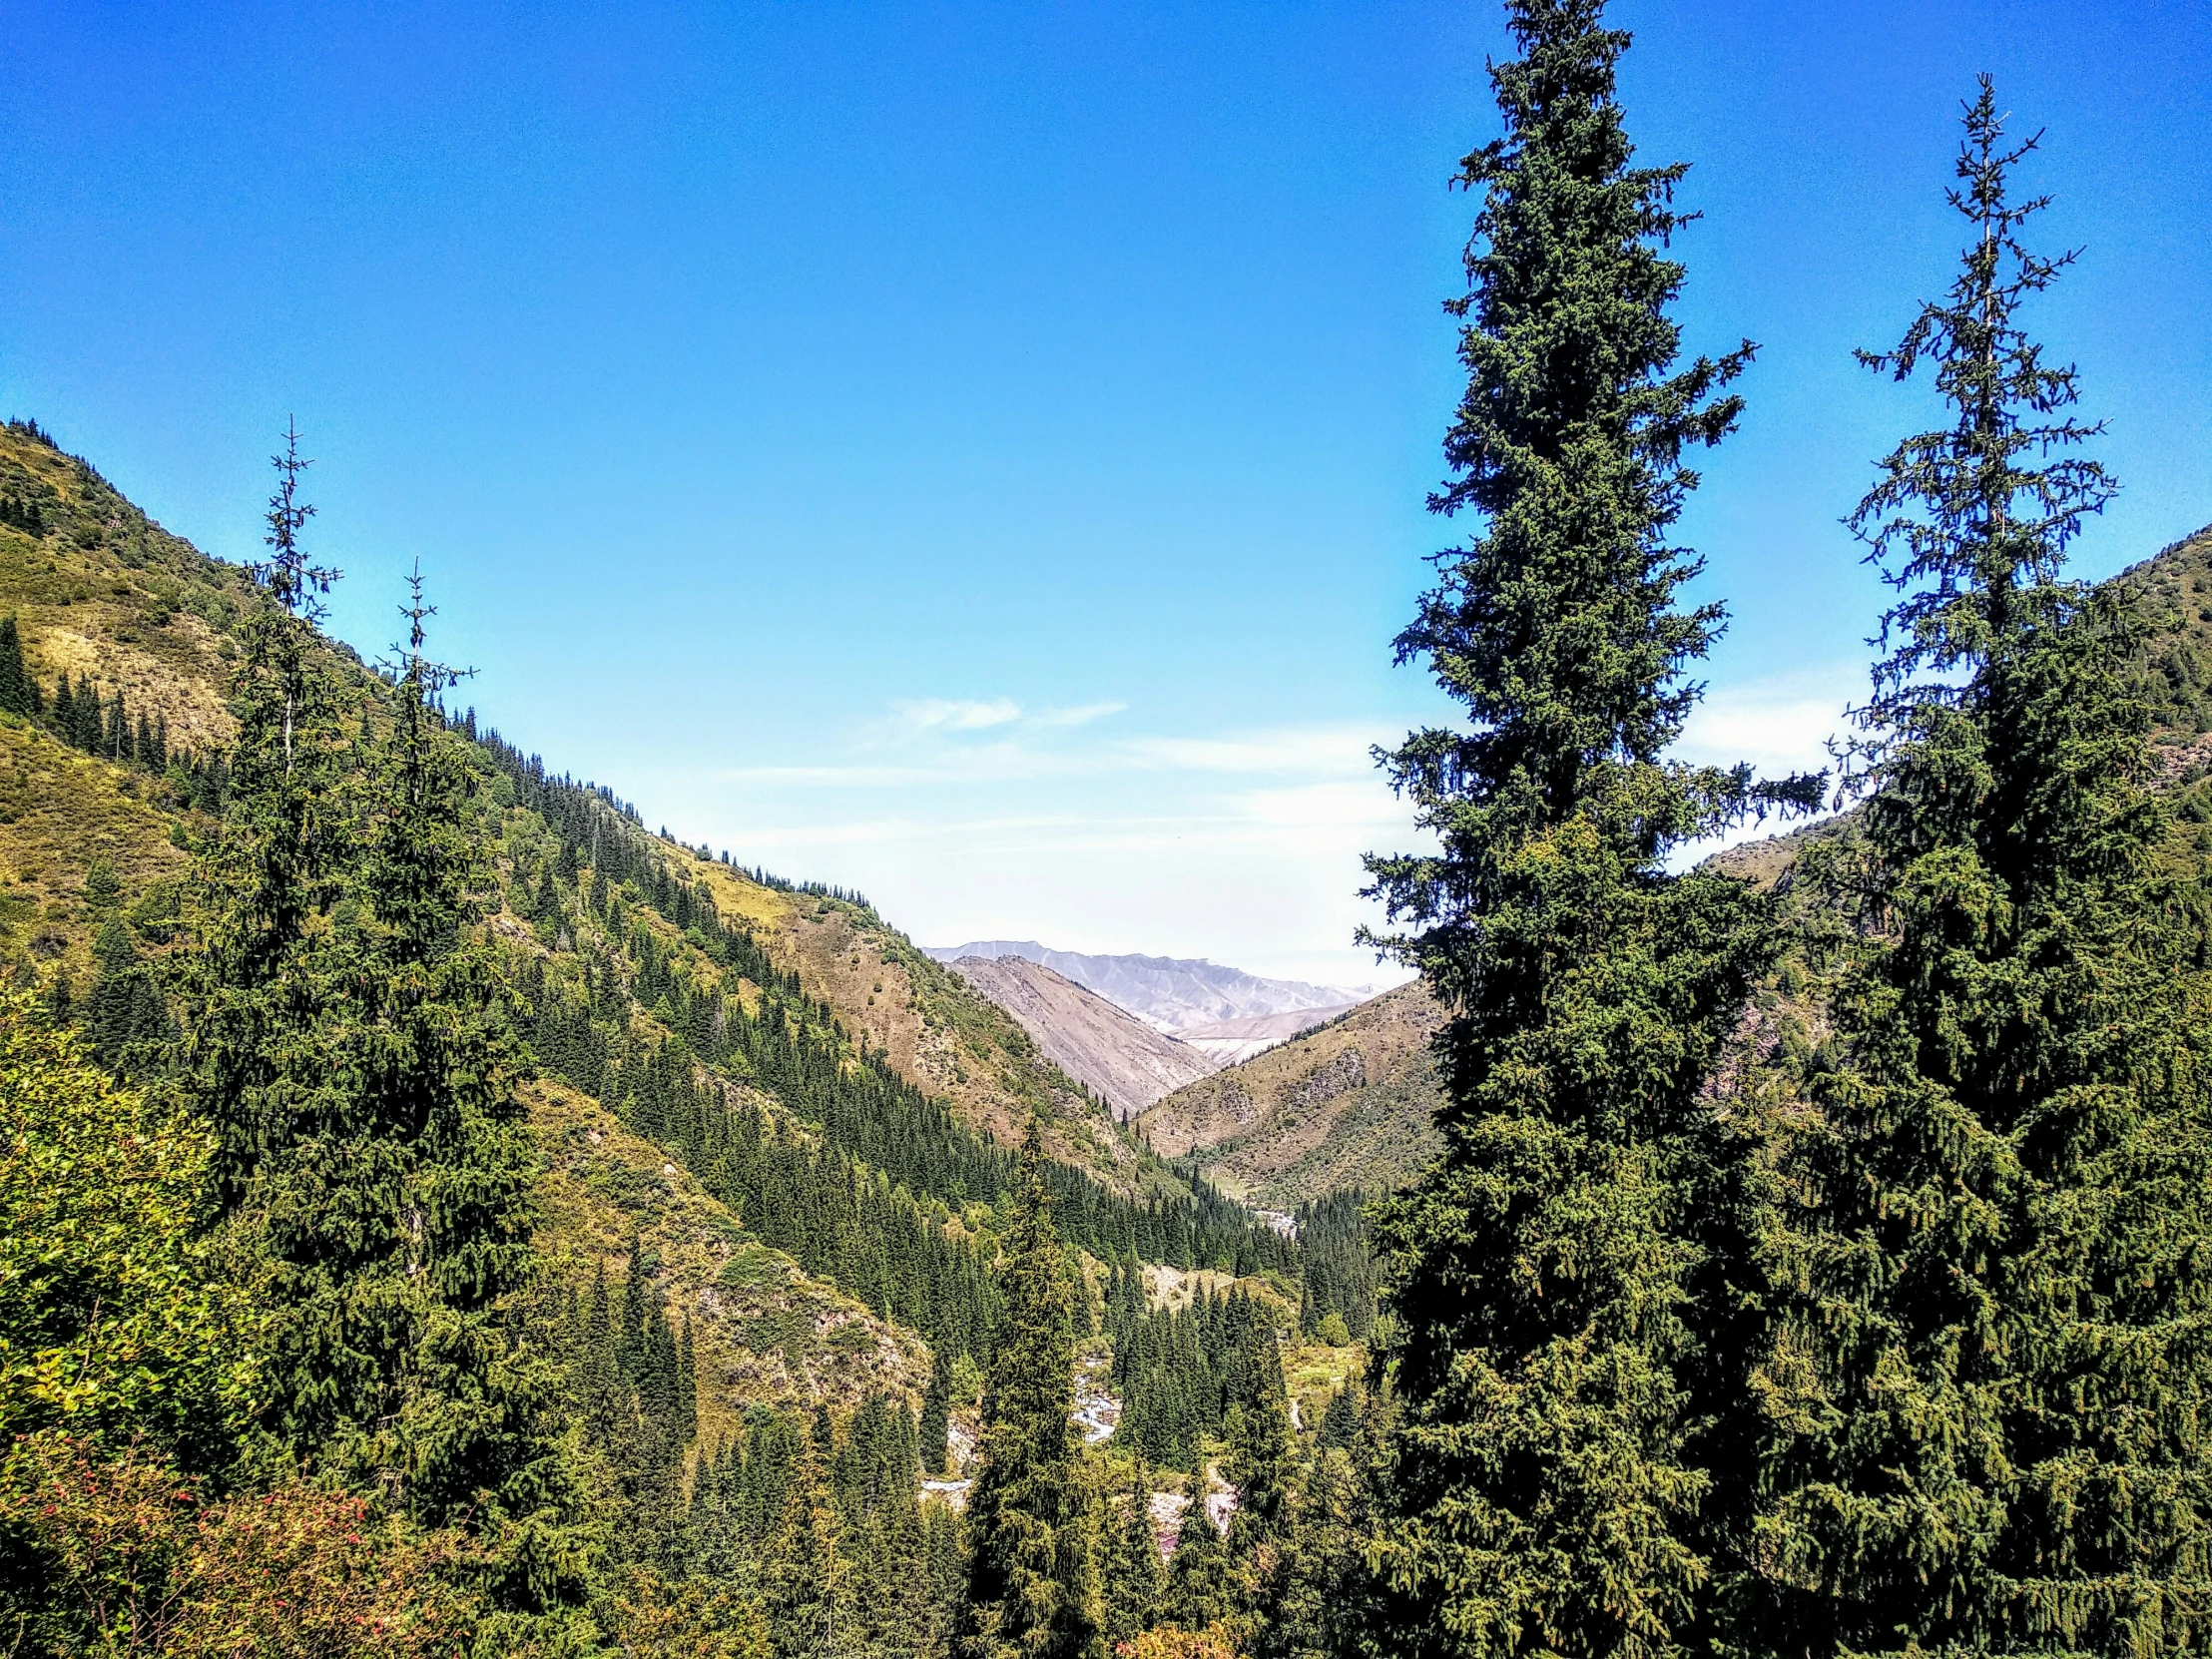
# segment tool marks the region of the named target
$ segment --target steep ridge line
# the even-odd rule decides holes
[[[1438,1091],[1432,1043],[1443,1014],[1417,980],[1360,1004],[1324,1026],[1176,1091],[1141,1116],[1137,1125],[1154,1149],[1173,1158],[1189,1158],[1224,1190],[1266,1206],[1287,1210],[1338,1191],[1382,1192],[1398,1184],[1426,1162],[1438,1145],[1431,1119]]]
[[[951,963],[953,970],[1010,1013],[1059,1066],[1105,1100],[1117,1116],[1126,1120],[1174,1089],[1209,1073],[1218,1063],[1209,1054],[1161,1032],[1105,998],[1069,980],[1046,965],[1017,955],[992,958],[965,956]]]
[[[1136,955],[1106,955],[1056,950],[1032,941],[976,941],[954,947],[928,947],[926,954],[944,963],[967,955],[992,959],[1015,956],[1040,963],[1164,1031],[1175,1033],[1187,1026],[1306,1009],[1340,1008],[1362,999],[1366,992],[1262,977],[1206,960]]]

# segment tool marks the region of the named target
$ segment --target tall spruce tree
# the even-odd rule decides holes
[[[1163,1583],[1163,1564],[1157,1544],[1151,1510],[1153,1480],[1149,1465],[1140,1457],[1135,1461],[1129,1486],[1108,1521],[1102,1543],[1102,1577],[1104,1592],[1104,1636],[1110,1648],[1134,1640],[1153,1624]]]
[[[399,1471],[411,1508],[433,1525],[467,1521],[500,1543],[510,1594],[532,1606],[559,1599],[574,1588],[570,1479],[545,1415],[558,1385],[552,1357],[522,1335],[510,1305],[532,1280],[537,1158],[516,1086],[526,1074],[513,999],[489,945],[468,937],[469,893],[482,875],[465,823],[471,782],[463,756],[436,709],[439,695],[456,677],[424,656],[426,607],[419,573],[410,578],[407,643],[394,667],[389,722],[364,782],[366,831],[353,892],[362,902],[337,932],[346,960],[346,1072],[362,1142],[397,1168],[394,1252],[368,1271],[413,1303],[386,1359],[390,1429],[374,1452],[377,1467]]]
[[[1244,1351],[1240,1397],[1231,1403],[1228,1472],[1240,1496],[1229,1537],[1232,1553],[1245,1568],[1264,1573],[1268,1568],[1256,1559],[1281,1537],[1288,1519],[1293,1450],[1288,1394],[1276,1333],[1268,1316],[1256,1306],[1238,1340]]]
[[[1074,1405],[1072,1300],[1066,1254],[1051,1221],[1039,1126],[1033,1121],[1023,1142],[1017,1179],[1017,1208],[1003,1240],[1002,1313],[986,1388],[980,1465],[968,1501],[970,1553],[967,1599],[957,1634],[957,1650],[967,1659],[1087,1659],[1100,1651],[1103,1614],[1098,1565],[1098,1500],[1071,1417]]]
[[[928,1474],[941,1475],[946,1470],[950,1404],[951,1359],[941,1341],[932,1348],[930,1372],[925,1390],[918,1425],[920,1467]]]
[[[1741,401],[1723,393],[1754,347],[1677,366],[1679,331],[1667,314],[1685,273],[1660,250],[1685,221],[1671,204],[1684,167],[1634,167],[1614,84],[1627,36],[1602,28],[1600,0],[1513,0],[1508,21],[1521,56],[1491,68],[1504,134],[1466,158],[1457,182],[1483,197],[1466,257],[1470,292],[1451,302],[1469,385],[1443,446],[1453,474],[1430,508],[1480,515],[1481,534],[1437,558],[1441,580],[1397,642],[1399,662],[1422,659],[1470,715],[1469,730],[1420,730],[1385,759],[1441,845],[1437,853],[1370,858],[1375,891],[1413,932],[1381,941],[1417,966],[1451,1014],[1438,1040],[1446,1082],[1441,1159],[1378,1214],[1394,1322],[1377,1360],[1403,1398],[1369,1542],[1388,1611],[1367,1640],[1391,1654],[1672,1653],[1687,1639],[1735,1504],[1712,1502],[1709,1435],[1739,1435],[1749,1358],[1729,1324],[1752,1297],[1752,1223],[1727,1196],[1749,1147],[1698,1106],[1699,1081],[1775,942],[1766,902],[1719,872],[1669,873],[1669,852],[1770,806],[1816,803],[1821,779],[1756,784],[1747,769],[1696,769],[1663,759],[1698,694],[1684,671],[1708,650],[1722,613],[1675,603],[1700,562],[1667,538],[1696,476],[1683,454],[1730,431]]]
[[[200,925],[192,949],[179,955],[189,1009],[181,1055],[184,1081],[217,1132],[216,1188],[225,1209],[238,1209],[258,1172],[292,1140],[307,1105],[326,1086],[328,1069],[313,1044],[327,990],[307,938],[309,922],[329,907],[346,857],[348,826],[339,802],[337,705],[325,658],[316,650],[313,625],[335,572],[310,565],[297,538],[313,509],[298,498],[298,477],[309,463],[297,455],[297,433],[289,430],[268,519],[271,559],[254,570],[264,600],[240,625],[241,656],[231,691],[238,729],[229,758],[230,809],[221,832],[194,873]],[[55,718],[66,725],[74,709],[65,678],[56,691]]]
[[[2076,449],[2097,430],[2074,419],[2075,371],[2047,363],[2017,314],[2070,261],[2031,253],[2018,234],[2044,200],[2015,200],[2010,175],[2035,143],[2011,144],[1986,77],[1969,106],[1951,203],[1969,224],[1959,275],[1944,298],[1925,305],[1897,349],[1862,359],[1902,380],[1929,366],[1953,420],[1901,443],[1852,521],[1902,596],[1884,619],[1892,653],[1879,665],[1856,756],[1871,794],[1863,850],[1828,871],[1866,935],[1836,1002],[1847,1062],[1815,1080],[1822,1113],[1804,1149],[1823,1203],[1803,1215],[1793,1273],[1811,1292],[1772,1373],[1787,1408],[1765,1533],[1772,1567],[1764,1625],[1744,1641],[1811,1653],[2145,1655],[2202,1651],[2212,1636],[2212,1360],[2199,1335],[2212,1302],[2212,1124],[2207,1124],[2212,1005],[2203,883],[2167,873],[2165,806],[2151,794],[2145,708],[2124,675],[2135,626],[2116,598],[2060,580],[2065,547],[2114,486]]]
[[[767,1554],[763,1574],[763,1604],[777,1659],[849,1659],[858,1652],[860,1634],[853,1572],[842,1555],[839,1515],[826,1476],[826,1447],[820,1434],[806,1434],[785,1490],[781,1520]]]
[[[466,937],[467,893],[475,874],[464,823],[469,774],[433,709],[446,675],[423,657],[419,589],[381,740],[363,757],[349,745],[330,656],[312,626],[334,573],[310,565],[297,539],[312,510],[299,499],[296,434],[288,433],[269,518],[272,560],[259,571],[267,602],[244,626],[229,816],[196,874],[195,947],[182,954],[186,1030],[180,1084],[217,1131],[217,1198],[245,1224],[269,1321],[267,1457],[306,1464],[321,1477],[377,1485],[428,1524],[466,1523],[487,1538],[507,1605],[531,1608],[575,1593],[589,1540],[571,1528],[563,1461],[541,1418],[553,1374],[511,1326],[509,1301],[529,1275],[534,1156],[514,1090],[521,1073],[508,998],[486,947]]]

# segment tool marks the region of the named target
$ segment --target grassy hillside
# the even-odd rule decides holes
[[[768,1247],[661,1150],[630,1131],[598,1102],[563,1085],[539,1083],[528,1091],[532,1122],[547,1161],[541,1192],[545,1221],[541,1244],[567,1283],[582,1288],[601,1268],[617,1286],[627,1270],[633,1239],[650,1257],[673,1314],[688,1320],[696,1344],[702,1443],[712,1444],[735,1429],[744,1406],[759,1402],[783,1405],[827,1400],[849,1408],[873,1390],[918,1403],[928,1369],[927,1355],[914,1335],[883,1321],[827,1282],[807,1276],[787,1254]]]
[[[861,903],[825,894],[764,886],[735,866],[701,858],[694,873],[709,884],[722,911],[752,926],[779,965],[797,973],[808,993],[834,1007],[845,1026],[923,1093],[946,1097],[963,1123],[1008,1145],[1018,1141],[1033,1112],[1043,1118],[1050,1156],[1090,1172],[1121,1193],[1179,1191],[1179,1183],[1120,1131],[1109,1108],[1067,1077],[1011,1016]]]
[[[0,496],[28,507],[44,524],[38,538],[14,525],[0,526],[0,613],[14,613],[24,634],[28,665],[49,691],[58,674],[89,675],[107,692],[123,691],[133,711],[164,716],[172,746],[195,750],[221,743],[231,732],[221,688],[234,649],[230,638],[251,596],[245,572],[207,557],[157,524],[125,499],[85,461],[61,454],[32,427],[12,422],[0,430]]]
[[[727,1425],[750,1403],[824,1399],[853,1402],[871,1386],[917,1397],[928,1364],[919,1342],[760,1240],[649,1144],[624,1129],[604,1105],[570,1088],[535,1085],[527,1095],[546,1166],[541,1189],[548,1260],[578,1290],[601,1264],[620,1283],[634,1230],[646,1241],[673,1309],[692,1318],[698,1344],[702,1424]],[[245,576],[162,530],[81,461],[61,454],[25,425],[0,427],[0,499],[33,506],[43,533],[0,525],[0,614],[16,618],[27,667],[50,696],[57,676],[87,677],[104,698],[121,691],[129,711],[161,719],[173,751],[213,751],[231,732],[222,689],[234,651],[230,636],[252,595]],[[112,911],[128,918],[141,948],[159,950],[190,840],[215,827],[175,777],[74,749],[39,722],[0,713],[0,959],[17,977],[69,984],[80,999],[94,977],[89,945],[98,921]],[[370,679],[351,654],[333,645],[333,656],[365,695]]]
[[[1202,1170],[1225,1190],[1284,1209],[1348,1187],[1380,1192],[1397,1184],[1432,1156],[1437,1146],[1430,1120],[1437,1088],[1430,1042],[1442,1015],[1417,980],[1360,1005],[1322,1028],[1173,1092],[1138,1120],[1155,1150],[1172,1158],[1196,1154]]]
[[[636,1238],[672,1313],[694,1328],[705,1438],[756,1402],[854,1401],[872,1388],[916,1400],[928,1361],[912,1326],[887,1317],[928,1236],[930,1295],[969,1306],[969,1341],[981,1333],[1006,1148],[1037,1113],[1054,1157],[1099,1179],[1060,1181],[1066,1223],[1102,1241],[1148,1228],[1173,1256],[1238,1230],[1228,1215],[1176,1239],[1105,1193],[1189,1201],[1190,1188],[1045,1057],[1013,1020],[860,904],[762,880],[646,830],[603,793],[546,781],[488,739],[473,750],[479,779],[470,822],[486,859],[484,919],[531,1006],[544,1078],[527,1095],[545,1161],[543,1249],[560,1282],[580,1293],[603,1268],[619,1284]],[[33,719],[0,713],[0,964],[81,1000],[100,983],[90,944],[101,923],[121,917],[142,956],[166,948],[191,845],[216,830],[221,767],[207,764],[231,732],[224,698],[236,627],[257,598],[249,579],[152,524],[82,462],[58,453],[33,427],[9,425],[0,437],[0,616],[12,616],[48,712]],[[668,1116],[684,1099],[710,1103],[724,1129],[745,1113],[831,1188],[797,1201],[845,1215],[838,1227],[785,1224],[775,1249],[741,1210],[698,1120]],[[70,735],[52,716],[57,678],[165,734],[168,765]],[[758,1076],[744,1054],[717,1050],[696,1022],[707,1003],[776,1037],[785,1071]],[[333,644],[330,661],[365,722],[381,719],[382,685],[349,651]],[[576,832],[546,815],[581,803],[595,816],[591,859],[578,868]],[[770,1217],[776,1194],[753,1193]]]

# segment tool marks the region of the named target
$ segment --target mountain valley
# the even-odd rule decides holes
[[[987,1334],[987,1278],[1012,1158],[1027,1124],[1041,1125],[1066,1227],[1104,1258],[1134,1249],[1175,1267],[1256,1270],[1285,1258],[1266,1230],[1223,1205],[1201,1213],[1185,1180],[1117,1124],[1117,1112],[1060,1067],[1004,1010],[850,898],[764,876],[646,830],[610,793],[571,783],[481,730],[472,711],[453,720],[475,778],[469,833],[482,853],[484,923],[521,989],[541,1075],[523,1093],[540,1156],[541,1253],[571,1300],[643,1263],[646,1289],[695,1354],[699,1424],[733,1431],[750,1409],[881,1396],[920,1407],[934,1347],[969,1348]],[[25,422],[0,428],[0,496],[37,507],[36,528],[0,523],[0,959],[64,1020],[83,1018],[96,1049],[116,1059],[165,1028],[151,988],[177,938],[196,854],[217,832],[229,780],[221,754],[234,729],[226,686],[257,591],[249,573],[200,555]],[[859,1189],[856,1210],[777,1222],[766,1188],[734,1184],[726,1152],[752,1123],[805,1178]],[[385,684],[344,645],[327,642],[322,661],[366,733],[380,718]],[[927,1247],[933,1279],[917,1283],[898,1253]]]
[[[997,940],[926,949],[927,954],[945,963],[966,957],[992,959],[1017,956],[1046,966],[1066,979],[1105,998],[1163,1031],[1177,1034],[1188,1027],[1303,1010],[1340,1009],[1373,994],[1372,990],[1352,990],[1265,978],[1206,960],[1128,954],[1110,955],[1057,950],[1032,941]]]
[[[1104,997],[1073,982],[1038,960],[1008,953],[997,957],[963,956],[953,960],[950,968],[1014,1017],[1053,1061],[1102,1099],[1124,1122],[1179,1086],[1204,1075],[1218,1063],[1206,1050],[1164,1033]]]

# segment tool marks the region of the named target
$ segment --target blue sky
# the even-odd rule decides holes
[[[1457,382],[1446,318],[1471,204],[1444,188],[1456,158],[1495,131],[1482,64],[1505,45],[1497,7],[1480,5],[98,6],[0,2],[0,411],[34,414],[173,528],[226,557],[254,553],[272,438],[290,412],[309,436],[318,552],[347,571],[334,626],[373,651],[416,555],[432,579],[446,653],[481,670],[468,695],[514,739],[637,800],[655,822],[790,873],[857,884],[922,941],[1029,935],[1072,949],[1169,951],[1346,983],[1385,976],[1353,947],[1359,851],[1405,837],[1365,750],[1442,709],[1387,648],[1447,530],[1421,511]],[[1782,765],[1809,759],[1858,688],[1880,594],[1837,523],[1926,400],[1853,367],[1850,347],[1887,345],[1948,274],[1958,235],[1941,203],[1959,99],[1986,68],[2021,126],[2047,129],[2028,182],[2057,194],[2043,237],[2085,253],[2035,319],[2054,353],[2075,358],[2124,494],[2079,546],[2084,572],[2112,571],[2212,519],[2211,12],[2184,4],[1627,4],[1623,98],[1644,156],[1691,161],[1683,322],[1693,349],[1761,340],[1743,432],[1716,454],[1683,529],[1734,615],[1690,749]]]

